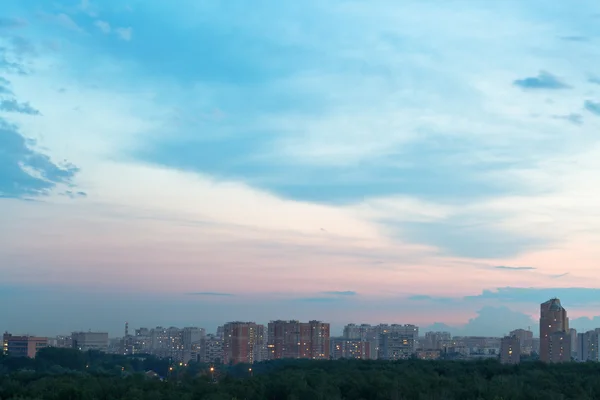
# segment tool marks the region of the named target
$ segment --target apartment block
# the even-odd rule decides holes
[[[40,349],[47,347],[48,341],[46,337],[39,337],[27,335],[16,336],[6,332],[3,336],[3,341],[2,348],[3,354],[16,357],[25,357],[34,358]]]

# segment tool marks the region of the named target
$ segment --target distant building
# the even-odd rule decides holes
[[[398,325],[394,324],[388,326],[380,325],[380,331],[378,359],[391,360],[406,359],[416,352],[416,345],[418,338],[418,327],[411,325]]]
[[[565,362],[571,360],[571,341],[569,327],[569,322],[566,311],[562,306],[558,298],[554,298],[545,302],[540,305],[540,361],[553,363],[556,362]]]
[[[417,350],[416,354],[416,358],[423,360],[436,360],[440,358],[441,354],[441,350],[431,349],[427,350]]]
[[[371,355],[370,353],[371,347],[369,342],[358,339],[347,339],[342,337],[340,338],[330,338],[330,350],[329,354],[331,359],[371,359]]]
[[[223,354],[223,339],[217,335],[208,334],[201,341],[199,354],[198,359],[199,362],[210,364],[222,363],[224,359]]]
[[[528,330],[521,329],[517,329],[510,332],[508,336],[515,336],[519,339],[521,354],[529,355],[533,352],[534,342],[533,335],[532,331]]]
[[[521,351],[521,346],[519,337],[515,335],[507,336],[501,339],[500,360],[502,364],[516,364],[520,363]]]
[[[206,336],[205,329],[201,328],[193,327],[187,327],[182,329],[182,341],[183,351],[182,362],[187,363],[197,354],[199,345],[202,339]]]
[[[279,320],[268,323],[268,359],[304,358],[319,359],[328,359],[330,354],[330,324],[319,321],[310,321],[305,323],[294,320],[286,321]]]
[[[107,352],[109,345],[108,332],[73,332],[71,336],[72,342],[72,347],[79,350],[83,351],[94,350],[98,351]]]
[[[47,337],[38,337],[26,335],[20,336],[15,336],[7,332],[3,336],[3,345],[2,349],[4,354],[16,357],[25,357],[34,358],[40,349],[47,347]]]
[[[577,335],[577,330],[573,328],[569,328],[569,335],[571,342],[570,346],[571,352],[571,358],[576,361],[578,356],[577,351],[577,339],[578,333]]]
[[[253,322],[231,322],[224,325],[223,360],[225,364],[251,363],[263,361],[267,359],[267,337],[264,325],[260,325]]]
[[[449,332],[435,332],[429,331],[431,332],[426,332],[422,342],[420,348],[427,350],[442,349],[442,343],[446,342],[451,340],[452,336]]]
[[[584,362],[589,361],[600,362],[600,329],[597,329],[583,333],[577,335],[576,345],[577,361]]]

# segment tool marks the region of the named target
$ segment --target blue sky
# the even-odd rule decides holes
[[[110,315],[120,295],[129,298],[127,304],[177,304],[199,310],[189,323],[183,310],[174,323],[217,325],[223,317],[243,314],[247,304],[255,304],[249,317],[263,322],[273,317],[316,316],[341,324],[359,319],[422,324],[445,322],[459,326],[497,306],[524,316],[537,314],[537,303],[552,293],[564,293],[563,304],[572,304],[575,317],[593,316],[597,301],[585,290],[600,286],[593,260],[598,257],[600,132],[600,7],[595,1],[551,4],[535,0],[494,2],[394,1],[219,2],[111,1],[8,1],[0,14],[0,220],[0,266],[7,285],[47,302],[62,293],[93,292],[110,300],[98,311]],[[57,316],[56,327],[18,321],[12,313],[6,328],[59,331],[80,328]],[[131,306],[131,324],[168,324],[170,316]],[[387,303],[406,300],[417,311],[398,317]],[[484,295],[509,287],[531,294],[514,299]],[[444,310],[435,299],[467,299]],[[108,317],[103,323],[119,330],[122,321]],[[3,301],[12,301],[17,292],[7,291]],[[442,321],[453,310],[454,320]]]

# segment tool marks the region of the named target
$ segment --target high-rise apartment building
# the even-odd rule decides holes
[[[371,347],[369,342],[359,339],[348,339],[337,337],[339,338],[330,338],[330,359],[371,359],[370,351]]]
[[[343,338],[350,340],[354,340],[357,339],[368,343],[369,350],[368,351],[370,359],[376,359],[378,354],[380,329],[379,326],[373,326],[369,324],[363,324],[359,325],[353,324],[349,324],[345,326],[343,333]]]
[[[378,358],[388,360],[408,359],[414,352],[415,354],[418,337],[418,327],[411,325],[400,325],[395,324],[391,325],[379,325],[380,333],[379,339]]]
[[[600,329],[596,329],[594,330],[583,333],[577,335],[576,347],[577,361],[584,362],[589,361],[600,362]]]
[[[319,359],[325,359],[329,358],[329,343],[330,328],[329,324],[318,321],[311,321],[304,323],[293,320],[288,321],[279,320],[268,323],[268,359],[304,358]]]
[[[515,336],[519,339],[521,354],[530,355],[533,350],[533,331],[521,329],[517,329],[510,332],[508,336]]]
[[[571,360],[571,340],[569,330],[569,322],[566,311],[562,306],[558,298],[554,298],[545,302],[540,305],[540,360],[544,362],[563,362]]]
[[[224,332],[223,347],[223,362],[227,364],[250,363],[259,362],[267,359],[267,334],[264,325],[260,325],[253,322],[231,322],[224,325],[223,334]]]
[[[7,332],[3,336],[2,350],[3,354],[18,357],[25,357],[34,358],[40,349],[47,347],[48,342],[46,337],[38,337],[26,335],[20,336],[15,336]]]
[[[186,363],[193,359],[193,355],[196,354],[199,346],[202,339],[205,335],[205,329],[201,328],[193,327],[186,327],[181,331],[182,337],[182,344],[183,350],[182,362]]]
[[[94,350],[98,351],[107,352],[109,343],[108,336],[108,332],[73,332],[71,336],[72,342],[72,347],[79,350],[83,351]]]
[[[223,362],[223,338],[217,335],[208,334],[201,340],[200,349],[198,360],[203,363],[214,364]]]
[[[521,349],[520,338],[515,335],[507,336],[501,339],[500,355],[500,359],[501,363],[506,364],[516,364],[520,363]]]

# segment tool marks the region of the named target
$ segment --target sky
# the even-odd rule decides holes
[[[332,322],[334,334],[346,323],[414,323],[425,329],[449,329],[456,333],[500,335],[517,328],[537,328],[540,302],[559,296],[576,329],[600,327],[600,4],[595,0],[550,3],[540,0],[470,1],[414,0],[248,1],[70,0],[4,0],[0,17],[0,330],[51,335],[89,329],[121,334],[125,326],[203,326],[210,330],[230,320],[317,319]]]

